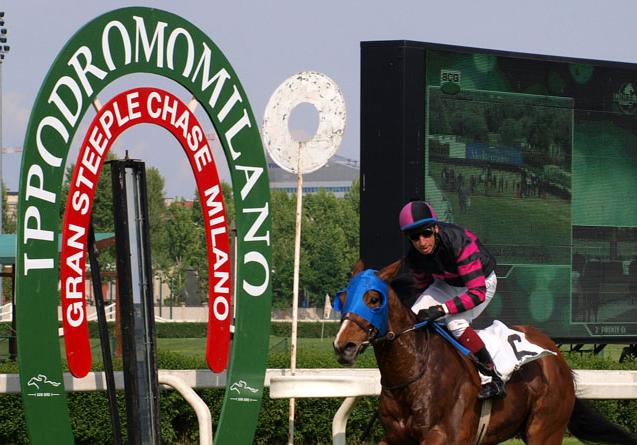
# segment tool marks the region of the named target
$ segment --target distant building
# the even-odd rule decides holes
[[[359,177],[360,171],[360,167],[359,162],[336,155],[330,159],[326,165],[314,172],[303,175],[303,194],[315,193],[320,190],[324,190],[342,198],[345,194],[351,190],[352,182]],[[279,190],[289,193],[296,193],[297,189],[297,175],[284,170],[268,157],[267,159],[269,172],[270,187],[272,191]]]
[[[18,192],[14,191],[8,191],[6,197],[6,212],[9,219],[13,218],[15,219],[17,215]]]
[[[164,199],[164,203],[167,208],[173,204],[183,206],[181,207],[192,208],[195,201],[191,200],[185,200],[185,198],[177,197],[165,197]]]

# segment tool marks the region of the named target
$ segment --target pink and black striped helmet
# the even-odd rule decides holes
[[[437,216],[435,211],[431,205],[424,201],[411,201],[404,206],[400,212],[399,217],[399,223],[401,231],[407,231],[418,227],[432,225],[437,222]]]

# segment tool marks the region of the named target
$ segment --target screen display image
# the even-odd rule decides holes
[[[628,197],[637,190],[637,127],[634,84],[608,78],[609,71],[596,75],[594,66],[550,62],[528,61],[477,53],[469,54],[431,50],[427,52],[425,170],[425,198],[439,208],[444,219],[468,228],[478,235],[498,260],[498,301],[486,312],[492,317],[539,325],[550,331],[585,328],[583,335],[628,335],[637,333],[637,298],[633,298],[635,266],[631,266],[637,256],[637,211],[637,200]]]
[[[574,226],[573,231],[572,287],[572,322],[593,323],[594,334],[615,330],[614,324],[634,323],[637,319],[637,228],[594,226]]]
[[[440,210],[444,220],[472,228],[489,247],[500,263],[512,265],[519,264],[545,264],[570,265],[571,211],[571,166],[573,119],[572,98],[498,93],[474,90],[464,91],[451,95],[443,93],[439,87],[428,87],[429,115],[426,148],[428,155],[425,192],[427,200]],[[538,231],[538,222],[550,221],[550,229]]]

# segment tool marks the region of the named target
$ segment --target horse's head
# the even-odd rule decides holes
[[[391,290],[386,282],[395,275],[400,266],[400,262],[394,263],[377,272],[371,269],[363,270],[363,264],[360,260],[355,267],[352,278],[345,290],[338,292],[334,301],[334,309],[342,313],[341,326],[333,344],[338,362],[345,365],[350,365],[354,363],[358,355],[364,351],[371,341],[375,338],[383,336],[387,333],[389,320],[389,294]]]

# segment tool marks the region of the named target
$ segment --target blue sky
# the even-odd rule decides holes
[[[257,121],[261,122],[267,101],[280,83],[297,72],[311,70],[323,72],[336,81],[345,95],[348,114],[347,130],[338,154],[353,159],[359,159],[359,118],[360,42],[370,40],[411,40],[521,52],[637,63],[637,28],[635,24],[637,5],[633,0],[616,0],[609,2],[586,0],[482,1],[458,0],[454,2],[363,0],[324,0],[311,2],[299,0],[228,0],[224,2],[208,0],[144,1],[0,0],[0,10],[4,11],[11,50],[2,66],[2,147],[21,147],[31,107],[42,81],[55,57],[75,31],[100,14],[125,6],[148,6],[166,10],[182,16],[206,32],[221,49],[234,67],[250,99]],[[144,159],[148,165],[158,167],[166,179],[166,195],[191,197],[195,188],[185,155],[168,134],[150,125],[132,129],[116,143],[115,151],[119,153],[128,148],[131,156]],[[135,86],[153,85],[176,91],[186,102],[190,98],[184,91],[163,80],[148,76],[135,75],[115,85],[100,96],[102,104],[118,91]],[[11,190],[18,190],[20,153],[4,153],[3,158],[3,180]],[[317,118],[306,108],[292,122],[295,132],[304,133],[310,132]],[[201,116],[205,128],[213,128]],[[86,125],[92,115],[85,117]]]

